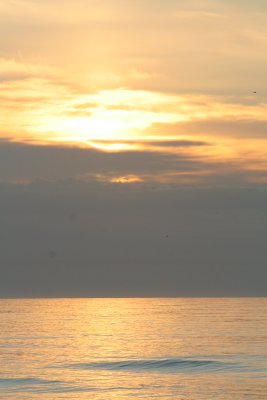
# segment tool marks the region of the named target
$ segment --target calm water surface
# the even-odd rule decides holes
[[[104,400],[157,399],[198,400],[221,399],[227,400],[254,399],[267,399],[267,299],[237,299],[68,299],[0,300],[0,399],[36,400],[81,399]]]

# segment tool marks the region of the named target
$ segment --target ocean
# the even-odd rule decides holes
[[[57,400],[61,399],[92,400],[168,399],[185,400],[256,400],[267,399],[267,298],[156,298],[148,299],[0,299],[0,400]]]

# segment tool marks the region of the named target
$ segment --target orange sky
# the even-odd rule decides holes
[[[161,296],[266,296],[267,178],[267,0],[0,0],[0,210],[0,255],[0,296],[14,297]]]
[[[265,181],[265,176],[255,176],[255,171],[264,171],[267,166],[267,89],[266,85],[267,57],[267,5],[261,1],[225,1],[119,0],[90,1],[80,0],[61,0],[57,2],[33,0],[0,1],[0,138],[8,141],[42,145],[73,146],[96,149],[106,152],[144,151],[188,157],[195,160],[205,160],[207,170],[198,171],[200,175],[213,174],[212,167],[215,162],[242,172],[248,180]],[[163,180],[172,181],[179,171],[169,171]],[[135,182],[153,178],[141,176],[126,179]],[[112,181],[124,182],[125,178],[117,176]]]

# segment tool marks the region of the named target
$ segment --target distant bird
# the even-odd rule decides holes
[[[252,93],[256,94],[258,92],[255,91]]]
[[[170,235],[166,234],[165,237],[168,238],[169,236]]]

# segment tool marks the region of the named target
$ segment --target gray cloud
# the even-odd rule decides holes
[[[238,163],[222,162],[211,160],[203,156],[187,154],[184,150],[194,148],[195,142],[199,146],[205,146],[206,142],[182,141],[173,141],[172,145],[177,145],[175,153],[168,153],[168,143],[159,150],[141,151],[128,151],[116,153],[104,152],[90,148],[86,149],[50,146],[37,146],[17,143],[13,143],[7,140],[0,140],[0,182],[30,183],[40,179],[47,181],[59,181],[68,179],[89,182],[108,181],[114,178],[125,177],[127,182],[127,177],[133,175],[139,177],[146,183],[173,185],[194,185],[223,187],[228,186],[250,186],[253,181],[255,185],[265,184],[265,164],[263,160],[255,161],[251,166],[243,160]]]
[[[146,140],[136,141],[132,140],[116,141],[112,141],[112,144],[123,144],[142,145],[142,143],[145,147],[146,145],[158,147],[190,147],[207,146],[211,145],[211,143],[203,141],[193,140],[181,140],[177,139],[179,140]],[[93,140],[88,142],[91,143],[102,144],[106,145],[111,144],[111,141],[105,140],[98,140],[100,141]]]
[[[5,141],[0,141],[0,180],[9,181],[30,180],[41,179],[54,180],[79,177],[85,174],[96,174],[101,173],[126,174],[130,173],[155,174],[168,171],[197,171],[206,166],[205,162],[198,161],[184,155],[173,155],[155,152],[138,152],[106,153],[91,149],[86,149],[38,146],[32,146],[24,144],[18,144]]]
[[[181,157],[174,157],[151,153],[129,153],[111,154],[90,150],[20,145],[1,140],[0,145],[0,178],[7,183],[0,183],[0,296],[123,296],[250,295],[266,295],[266,278],[267,194],[266,185],[241,185],[243,173],[230,171],[214,178],[205,185],[192,181],[189,185],[147,183],[117,184],[96,181],[97,172],[109,176],[121,174],[147,171],[156,175],[176,169],[182,173],[197,174],[203,163]],[[91,178],[80,180],[77,176],[84,173],[91,174]]]
[[[96,183],[89,184],[69,180],[53,183],[38,181],[29,185],[0,184],[0,239],[0,296],[106,296],[235,295],[266,295],[266,273],[267,253],[266,249],[267,219],[266,215],[267,189],[251,189],[217,188],[204,189],[177,187],[161,188],[154,185],[142,186],[115,185]]]
[[[150,141],[147,143],[155,146],[170,147],[189,147],[206,146],[211,145],[207,142],[194,140],[173,140],[171,141]]]

